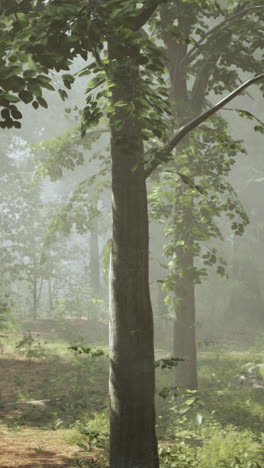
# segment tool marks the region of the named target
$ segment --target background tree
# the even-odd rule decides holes
[[[214,247],[209,248],[208,241],[213,237],[223,238],[215,219],[224,215],[230,220],[231,228],[237,235],[242,235],[249,219],[243,210],[235,192],[227,179],[237,154],[246,153],[240,141],[236,140],[229,135],[228,126],[222,117],[212,119],[191,137],[186,137],[178,147],[175,163],[171,164],[160,183],[168,187],[168,191],[161,194],[156,190],[153,194],[152,199],[156,218],[160,218],[163,212],[168,219],[164,235],[170,239],[164,251],[170,258],[169,266],[170,272],[165,283],[169,294],[166,301],[175,313],[173,355],[185,359],[175,368],[175,380],[178,385],[185,388],[197,389],[197,381],[195,333],[196,324],[195,313],[195,285],[208,275],[206,269],[209,265],[216,266],[217,272],[223,275],[225,271],[223,259],[218,256]],[[263,6],[258,2],[242,2],[238,5],[226,7],[205,3],[200,4],[181,2],[166,2],[161,8],[160,34],[166,46],[171,88],[170,98],[173,112],[180,128],[189,118],[196,116],[208,106],[208,100],[213,95],[222,94],[225,89],[230,90],[230,85],[237,86],[243,73],[252,70],[258,73],[261,68],[261,61],[258,52],[261,42],[258,24],[263,21]],[[247,30],[247,41],[240,42]],[[263,131],[262,122],[255,129]],[[238,43],[241,50],[238,54]]]

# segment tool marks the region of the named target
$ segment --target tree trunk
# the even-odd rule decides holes
[[[184,360],[175,367],[174,380],[174,384],[182,389],[188,389],[197,390],[198,386],[197,369],[196,336],[196,325],[195,288],[194,273],[195,269],[194,260],[194,244],[193,240],[192,227],[194,223],[193,216],[194,200],[182,182],[175,191],[174,211],[175,215],[176,237],[175,242],[180,239],[184,244],[175,247],[176,261],[176,268],[175,275],[176,279],[175,290],[175,317],[173,325],[173,356]]]
[[[192,235],[191,235],[193,219],[192,215],[193,203],[185,204],[184,200],[186,187],[183,181],[175,191],[175,197],[174,206],[176,241],[181,239],[184,243],[184,247],[175,247],[175,254],[177,260],[175,294],[175,317],[173,325],[173,357],[185,359],[175,367],[174,384],[181,388],[198,389],[197,373],[196,342],[195,331],[195,287],[193,275],[194,264],[193,245]],[[184,41],[178,43],[168,34],[164,32],[164,41],[166,45],[168,54],[168,67],[170,75],[171,88],[170,97],[173,112],[180,125],[188,118],[199,112],[198,105],[194,107],[188,97],[186,71],[181,67],[181,63],[187,52],[187,45]],[[189,9],[190,5],[179,2],[177,6],[178,21],[180,29],[188,36],[192,20]],[[165,31],[174,21],[167,4],[161,6],[161,19]],[[176,150],[180,152],[189,145],[187,136]],[[181,171],[180,167],[176,160],[176,170]]]
[[[194,265],[193,264],[193,256],[192,252],[183,254],[179,251],[177,255],[182,257],[179,263],[184,272],[183,278],[178,278],[176,289],[176,298],[177,304],[175,308],[176,310],[176,316],[173,329],[173,356],[183,359],[183,362],[179,362],[175,369],[175,385],[183,389],[189,389],[196,390],[198,386],[197,375],[196,339],[195,316],[195,287],[192,273]]]
[[[92,293],[94,297],[98,297],[100,294],[100,275],[99,256],[98,233],[98,223],[97,219],[95,219],[93,229],[90,234],[90,277]]]
[[[37,293],[37,284],[36,265],[36,261],[34,256],[33,263],[33,267],[32,290],[33,298],[32,296],[33,302],[33,319],[36,320],[37,318],[37,306],[38,302]]]
[[[36,320],[37,318],[37,280],[35,276],[34,275],[33,282],[33,319]]]
[[[54,308],[53,303],[52,286],[52,281],[50,278],[47,280],[48,286],[48,290],[49,306],[49,311],[51,315]]]
[[[150,298],[148,275],[148,264],[149,250],[147,201],[144,168],[144,156],[143,143],[140,128],[135,116],[125,108],[119,108],[111,119],[112,187],[113,234],[112,238],[110,313],[110,444],[110,468],[158,468],[159,465],[155,430],[154,379],[153,319]],[[119,54],[111,46],[109,53],[112,65],[112,74],[111,78],[115,85],[112,89],[112,103],[122,100],[129,105],[136,96],[136,83],[139,78],[137,67],[128,53]]]

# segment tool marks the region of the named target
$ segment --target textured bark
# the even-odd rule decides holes
[[[111,120],[111,141],[112,163],[113,225],[110,297],[110,376],[109,380],[110,400],[110,468],[159,468],[155,430],[153,321],[148,280],[148,262],[149,250],[147,201],[144,168],[144,152],[140,127],[133,113],[120,109]],[[113,64],[111,77],[116,86],[112,90],[113,103],[121,100],[130,103],[136,95],[136,83],[139,78],[137,68],[126,52],[118,53],[112,48],[109,53]]]

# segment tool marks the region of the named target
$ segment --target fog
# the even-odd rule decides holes
[[[116,468],[221,468],[264,467],[263,425],[264,419],[264,242],[263,77],[205,119],[203,114],[243,83],[263,73],[263,44],[258,23],[263,24],[263,6],[260,1],[244,2],[165,2],[144,21],[135,14],[145,10],[144,2],[104,11],[104,2],[95,2],[91,13],[87,5],[79,11],[69,2],[63,6],[56,0],[37,10],[34,2],[1,3],[4,76],[0,80],[1,129],[0,218],[0,429],[3,433],[3,448],[0,440],[0,466],[96,466]],[[200,118],[177,144],[172,143],[185,126]],[[39,38],[36,28],[37,21],[50,31]],[[65,8],[75,12],[74,19],[60,18]],[[19,45],[11,45],[16,36]]]

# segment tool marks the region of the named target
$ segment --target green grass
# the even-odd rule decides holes
[[[168,393],[168,398],[160,398],[159,391],[163,388],[172,386],[172,370],[157,370],[157,430],[160,441],[161,467],[194,468],[264,468],[264,446],[263,442],[264,414],[264,389],[239,385],[239,376],[246,363],[264,363],[264,353],[252,348],[249,352],[230,351],[226,349],[209,350],[199,353],[199,394],[191,392],[176,399]],[[8,386],[11,400],[27,400],[50,399],[48,403],[42,406],[34,406],[3,407],[1,422],[17,430],[21,427],[44,427],[48,430],[67,428],[68,443],[77,444],[86,450],[98,448],[108,453],[108,359],[104,357],[95,357],[70,351],[66,342],[49,342],[36,345],[37,356],[28,356],[27,351],[16,347],[16,342],[13,337],[10,341],[13,352],[1,356],[1,363],[5,369],[11,368],[10,374],[6,373],[4,385]],[[160,349],[157,358],[165,357]],[[264,378],[261,367],[260,378]]]

